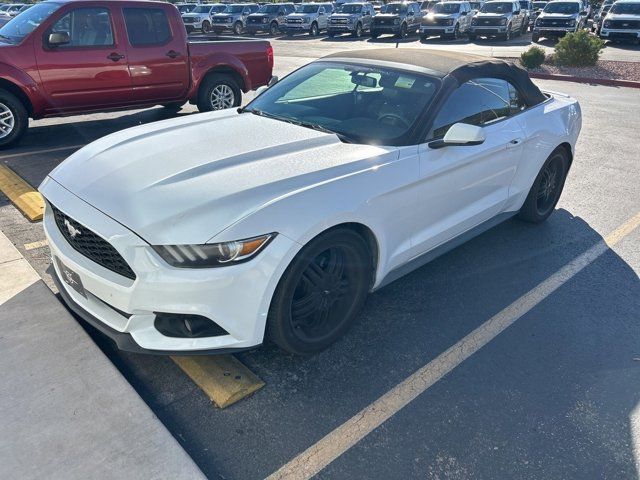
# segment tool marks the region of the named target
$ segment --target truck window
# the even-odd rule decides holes
[[[80,8],[72,10],[60,18],[51,28],[50,32],[64,32],[69,34],[70,39],[69,43],[57,48],[89,47],[96,46],[110,46],[114,44],[111,22],[111,18],[108,10],[104,8]]]
[[[53,13],[60,8],[61,4],[51,2],[47,2],[34,5],[28,10],[3,26],[0,30],[0,36],[3,40],[7,40],[12,43],[19,43]]]
[[[172,37],[168,19],[164,11],[159,8],[126,8],[123,10],[129,43],[133,46],[149,46],[166,44]]]

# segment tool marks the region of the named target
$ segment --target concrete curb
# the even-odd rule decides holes
[[[585,77],[579,77],[567,75],[538,73],[529,73],[529,77],[536,79],[566,81],[587,84],[594,84],[606,86],[611,86],[635,88],[640,88],[640,81],[607,79],[600,79]]]
[[[205,479],[203,474],[177,441],[52,293],[4,234],[0,233],[0,344],[2,351],[0,358],[0,410],[2,417],[0,424],[0,478],[83,480],[89,478],[111,479],[138,478]]]

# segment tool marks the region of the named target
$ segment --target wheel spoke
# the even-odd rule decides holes
[[[303,274],[303,278],[309,285],[313,287],[317,287],[321,286],[324,280],[324,276],[325,274],[323,270],[314,260],[309,265]]]
[[[329,256],[326,267],[324,271],[332,276],[337,278],[341,278],[344,270],[344,259],[341,250],[335,248],[329,249]]]
[[[304,319],[313,313],[317,309],[318,301],[318,293],[313,292],[300,299],[293,302],[292,305],[291,313],[294,323]]]

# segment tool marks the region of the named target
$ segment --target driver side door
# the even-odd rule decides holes
[[[414,256],[420,255],[489,220],[500,213],[508,198],[509,188],[522,155],[525,134],[517,120],[512,115],[517,112],[516,101],[509,99],[514,87],[502,79],[477,79],[462,85],[455,90],[441,108],[427,137],[427,141],[419,146],[419,211],[417,229],[413,242]],[[431,148],[430,141],[443,138],[448,129],[455,123],[465,123],[483,127],[486,138],[482,144],[458,146],[451,145],[440,148]]]

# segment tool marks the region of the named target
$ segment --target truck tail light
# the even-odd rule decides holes
[[[268,62],[271,68],[273,68],[274,64],[274,51],[272,46],[270,44],[267,49],[267,54]]]

